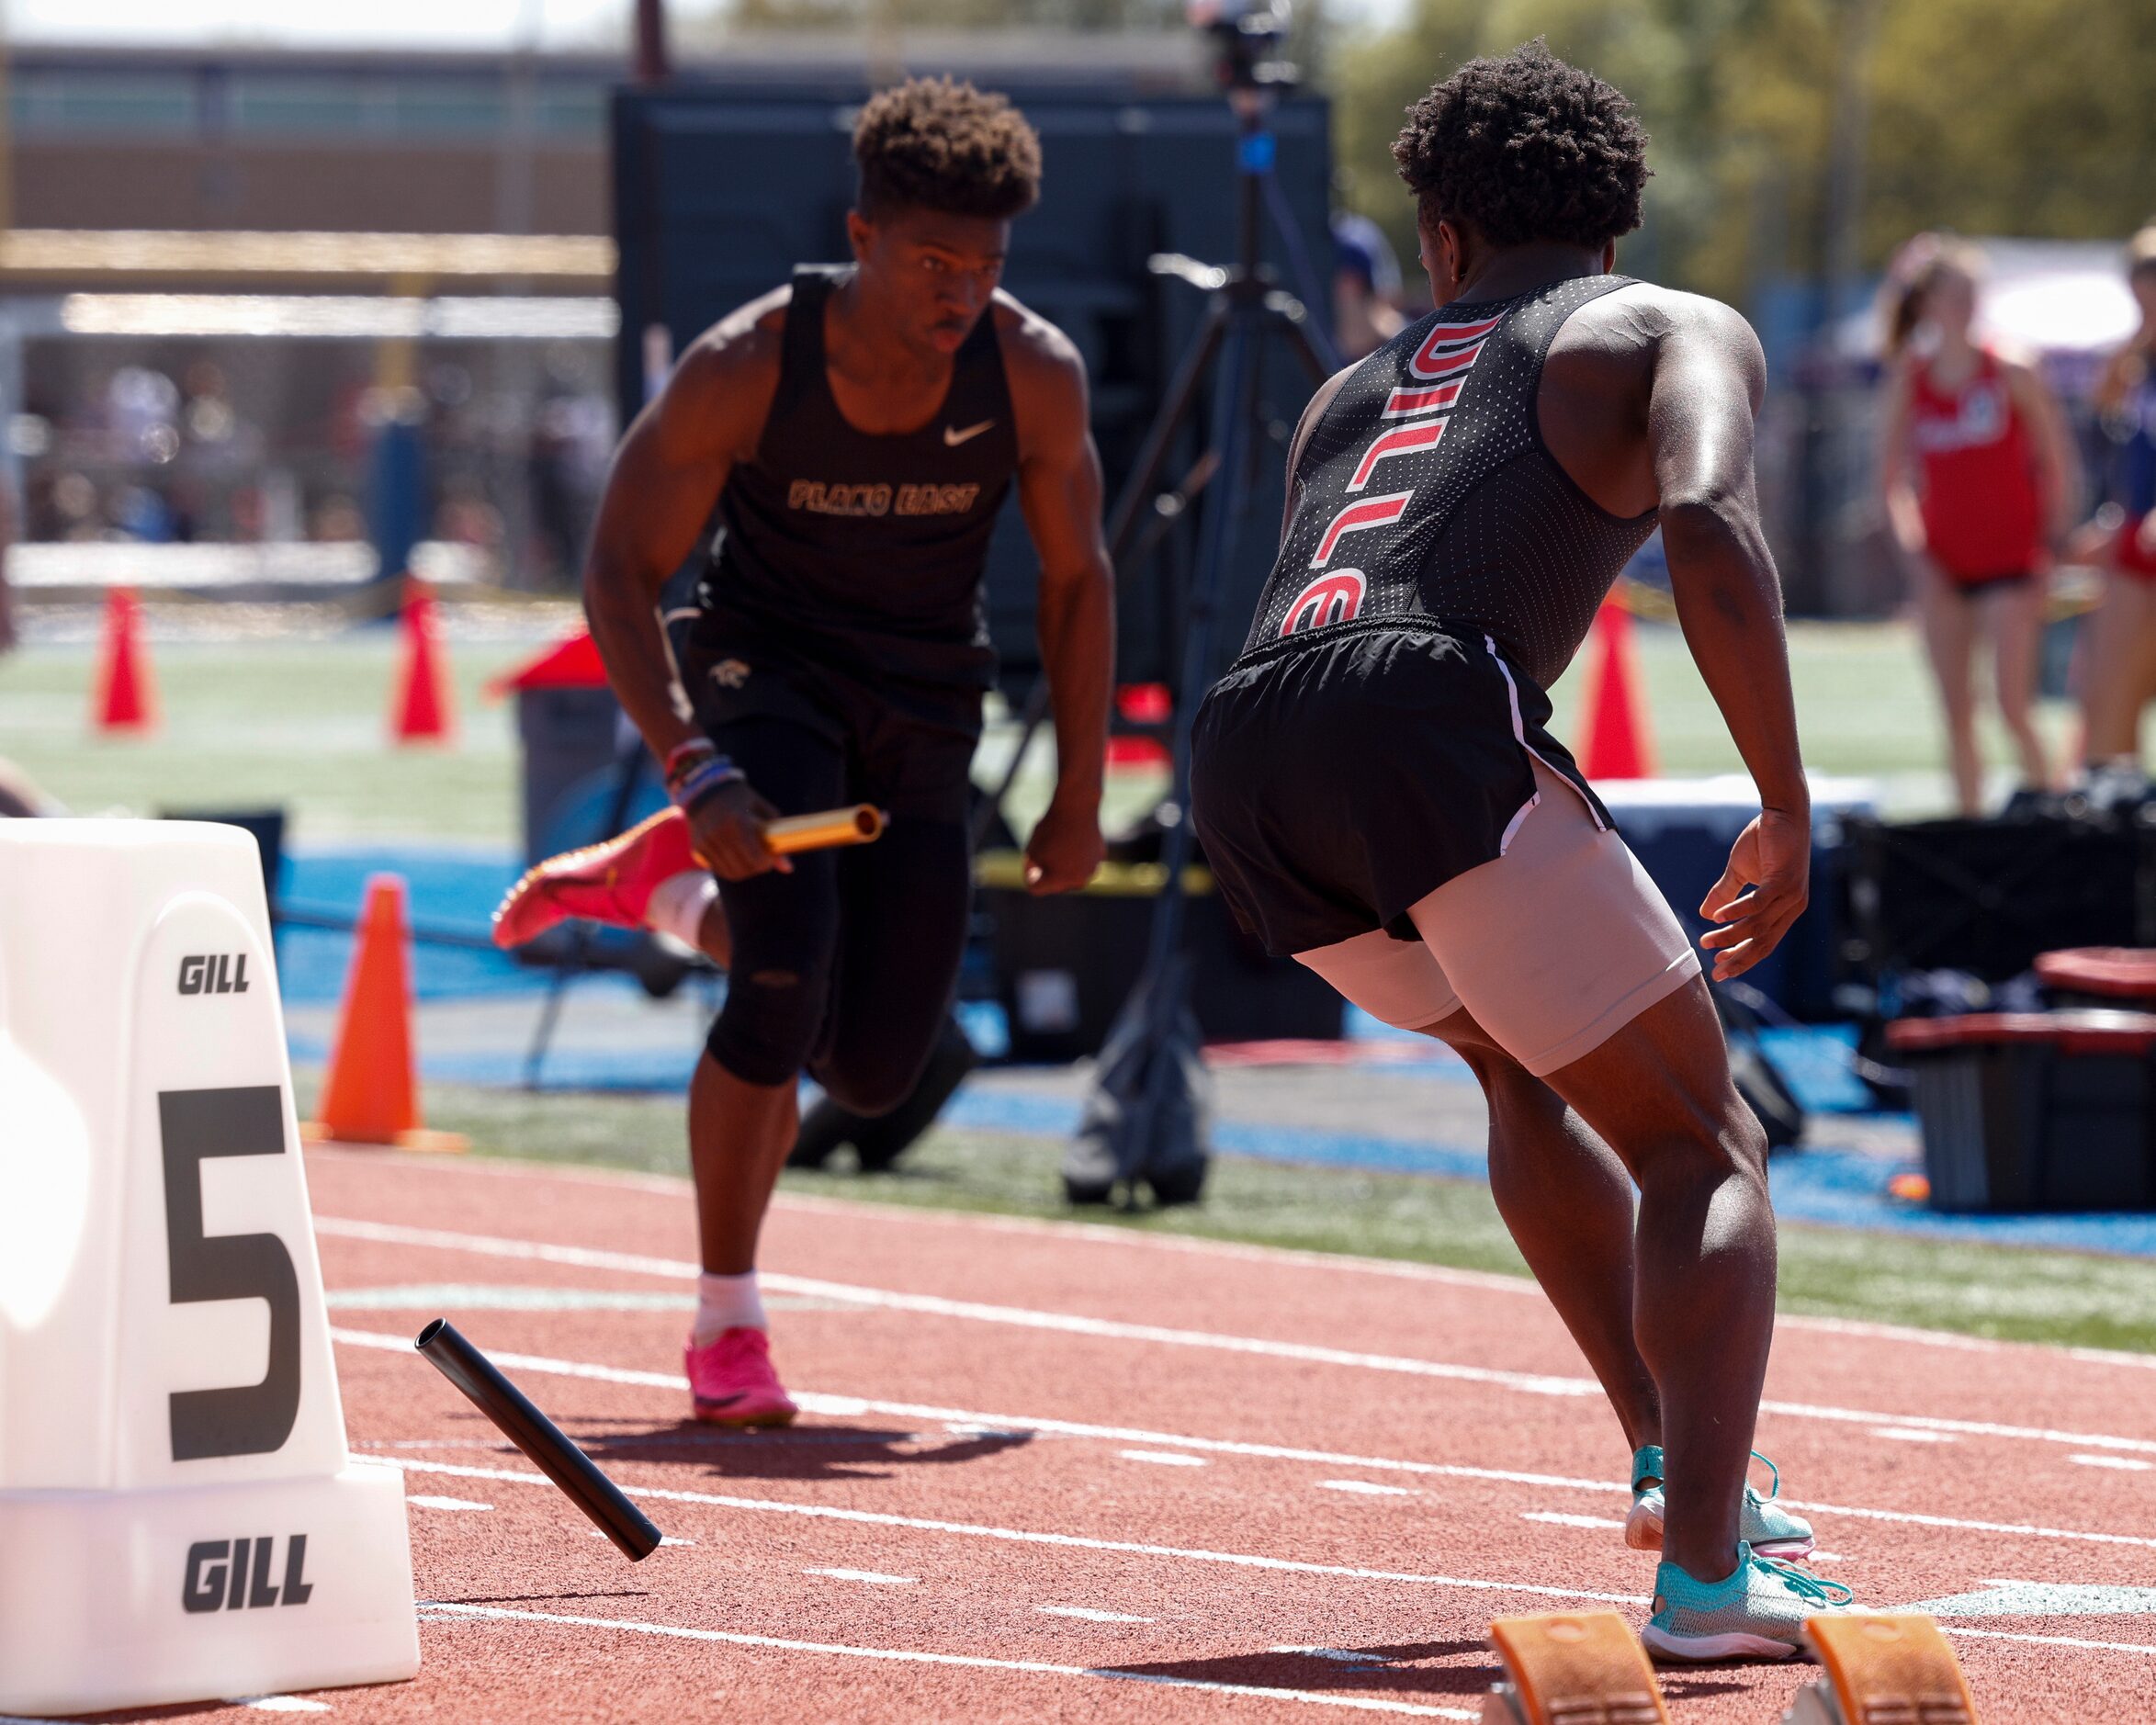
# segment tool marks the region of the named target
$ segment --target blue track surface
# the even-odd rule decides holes
[[[407,847],[307,850],[287,855],[279,902],[291,909],[354,919],[361,908],[367,880],[378,874],[398,874],[407,884],[407,914],[415,928],[442,930],[485,939],[491,912],[522,870],[510,853],[491,850]],[[439,999],[544,987],[545,975],[518,966],[504,954],[435,945],[416,941],[412,955],[413,989],[421,999]],[[290,927],[279,935],[278,970],[284,998],[289,1004],[332,1003],[340,998],[353,942],[350,935]]]

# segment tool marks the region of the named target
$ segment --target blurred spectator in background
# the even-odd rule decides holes
[[[433,525],[435,538],[468,547],[482,553],[492,566],[498,566],[503,552],[507,531],[501,513],[487,498],[478,479],[459,476],[447,481]]]
[[[364,541],[367,536],[366,519],[358,505],[350,496],[333,492],[316,504],[310,519],[308,537],[316,542],[344,542]]]
[[[107,528],[96,484],[86,474],[71,470],[55,475],[50,489],[51,530],[35,536],[64,541],[101,540],[107,536]]]
[[[2137,334],[2107,363],[2094,395],[2101,424],[2116,449],[2108,500],[2098,514],[2091,549],[2105,563],[2105,592],[2083,671],[2084,759],[2092,795],[2102,804],[2139,800],[2147,786],[2139,763],[2139,722],[2142,706],[2156,688],[2156,222],[2140,231],[2128,246],[2126,269],[2142,320]]]
[[[1399,332],[1406,321],[1397,305],[1401,290],[1401,276],[1396,257],[1379,227],[1366,217],[1344,212],[1335,216],[1332,224],[1335,257],[1333,287],[1335,343],[1342,360],[1351,362],[1366,357]]]
[[[17,536],[17,515],[12,487],[0,481],[0,655],[17,646],[18,640],[11,587],[8,579],[7,561]]]
[[[44,813],[51,806],[48,800],[21,771],[4,758],[0,758],[0,818],[31,817]]]
[[[1889,273],[1884,298],[1887,396],[1879,445],[1879,477],[1888,519],[1912,580],[1928,655],[1946,712],[1954,791],[1964,817],[1981,811],[1981,763],[1975,729],[1974,658],[1981,637],[1992,648],[1994,696],[2013,741],[2027,793],[2055,788],[2054,775],[2033,718],[2050,547],[2063,535],[2075,502],[2075,463],[2059,405],[2032,366],[1973,339],[1981,258],[1962,243],[1925,234],[1905,245]]]

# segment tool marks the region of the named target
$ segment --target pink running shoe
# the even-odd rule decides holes
[[[544,860],[525,874],[494,913],[492,934],[495,944],[506,949],[524,944],[573,916],[626,928],[640,928],[653,891],[666,878],[701,865],[693,853],[687,820],[681,811],[669,807],[610,840]]]
[[[765,1332],[749,1325],[728,1328],[702,1348],[692,1345],[686,1351],[686,1372],[693,1393],[695,1419],[705,1423],[739,1427],[789,1426],[799,1411],[780,1383],[770,1360],[769,1341]]]

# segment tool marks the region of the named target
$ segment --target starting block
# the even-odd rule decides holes
[[[1493,1687],[1484,1703],[1482,1725],[1671,1725],[1652,1664],[1625,1619],[1614,1610],[1576,1614],[1546,1614],[1493,1620],[1490,1634],[1509,1679]]]
[[[1933,1618],[1925,1615],[1852,1614],[1814,1617],[1804,1625],[1827,1679],[1804,1687],[1783,1715],[1783,1725],[1977,1725],[1976,1707],[1951,1646]]]
[[[82,1712],[411,1678],[420,1664],[401,1475],[349,1458],[300,1156],[263,883],[254,840],[236,828],[183,821],[0,820],[0,1715]]]

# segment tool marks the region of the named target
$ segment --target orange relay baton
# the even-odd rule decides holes
[[[885,813],[868,803],[773,819],[764,825],[764,840],[773,852],[782,854],[873,842],[881,836],[889,819]]]

